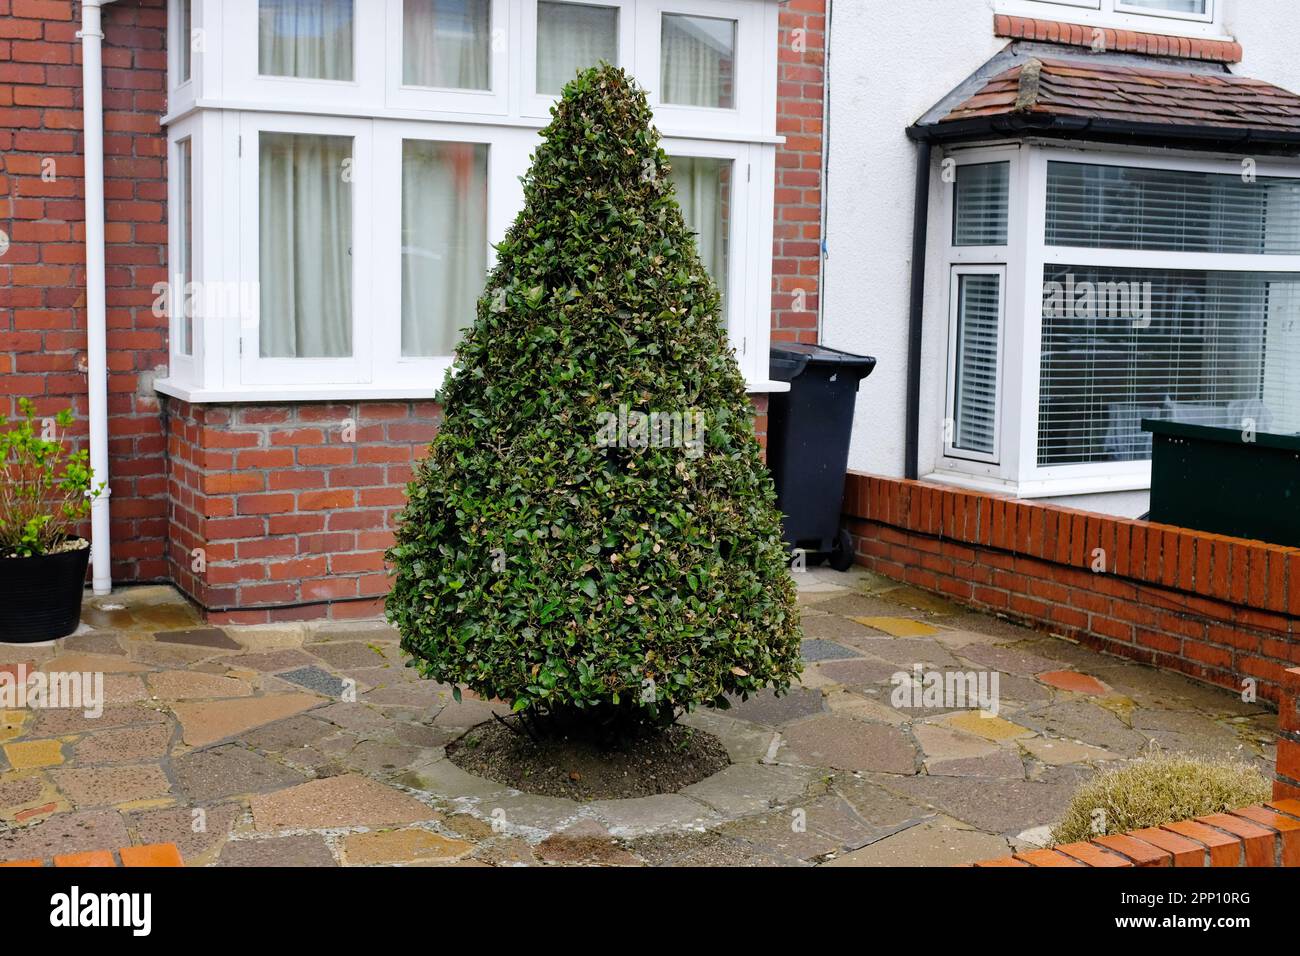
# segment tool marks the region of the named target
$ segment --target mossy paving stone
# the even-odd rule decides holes
[[[395,740],[361,740],[341,761],[350,768],[377,776],[388,777],[403,772],[424,755],[427,749],[419,746],[399,743]]]
[[[803,825],[795,807],[743,819],[726,824],[716,829],[720,835],[744,841],[760,851],[797,860],[808,861],[842,849],[841,839],[822,832],[814,827]]]
[[[816,665],[816,669],[819,674],[840,684],[852,687],[864,687],[876,685],[888,685],[895,674],[908,669],[887,662],[870,658],[864,658],[859,660],[831,662]]]
[[[901,638],[868,638],[855,642],[855,646],[871,657],[895,665],[897,669],[911,671],[916,664],[922,664],[925,670],[946,669],[957,670],[961,668],[960,662],[944,645],[932,639],[899,637]]]
[[[875,770],[901,774],[916,773],[916,749],[907,735],[897,728],[886,724],[875,724],[840,716],[829,715],[814,718],[786,728],[783,734],[786,746],[778,753],[782,761],[798,761],[807,766],[833,768],[839,770]]]
[[[732,706],[724,713],[736,719],[769,726],[778,726],[824,711],[823,696],[819,689],[795,687],[789,693],[779,697],[769,688],[743,702],[732,698]]]
[[[1074,784],[1016,780],[999,780],[995,785],[984,779],[965,777],[944,777],[924,775],[910,777],[873,774],[869,777],[888,789],[929,806],[977,828],[996,833],[1019,832],[1029,827],[1054,823],[1061,819],[1074,793]]]
[[[1008,855],[1012,850],[1006,838],[960,826],[957,822],[940,818],[907,829],[826,863],[830,866],[859,866],[882,867],[907,866],[953,866]]]
[[[381,706],[393,706],[416,707],[424,709],[441,708],[453,702],[450,686],[432,681],[414,680],[378,687],[363,694],[361,699],[366,703]]]
[[[171,785],[159,764],[139,764],[107,767],[53,769],[49,773],[57,788],[78,808],[85,808],[121,804],[155,798],[168,797],[173,794]]]
[[[636,836],[655,830],[673,828],[705,828],[720,822],[722,818],[712,809],[679,794],[660,795],[622,800],[595,801],[585,806],[616,836]]]
[[[1148,740],[1143,734],[1133,731],[1112,713],[1086,700],[1069,700],[1021,711],[1016,714],[1016,721],[1026,727],[1055,736],[1092,744],[1125,756],[1137,756],[1148,746]]]
[[[148,684],[153,696],[163,701],[180,700],[200,700],[218,698],[248,697],[253,694],[252,686],[246,681],[201,672],[193,668],[183,671],[169,670],[148,675]]]
[[[927,762],[927,773],[934,776],[973,777],[979,778],[1025,780],[1025,766],[1015,750],[1000,748],[994,752],[978,756]]]
[[[241,645],[222,630],[214,627],[201,627],[170,631],[158,631],[154,633],[154,640],[158,642],[219,649],[241,650]]]
[[[680,792],[709,806],[726,816],[736,817],[768,810],[775,807],[789,804],[800,799],[819,776],[815,770],[784,766],[767,766],[751,763],[727,767],[700,782],[684,788]]]
[[[171,706],[173,711],[182,724],[183,741],[192,746],[201,746],[244,733],[254,728],[317,706],[321,699],[310,694],[295,693],[291,694],[272,694],[259,697],[199,702],[179,702]]]
[[[819,602],[816,606],[817,610],[846,618],[884,616],[910,617],[920,621],[928,615],[921,611],[911,612],[901,609],[899,605],[877,596],[868,596],[860,594],[850,594]]]
[[[217,865],[224,867],[330,867],[338,865],[324,838],[318,834],[304,834],[274,838],[244,839],[228,842],[221,851]]]
[[[156,843],[175,843],[187,865],[204,865],[215,859],[216,852],[228,839],[231,828],[244,810],[236,804],[223,803],[200,808],[182,807],[134,811],[127,815],[128,825],[138,843],[144,845]]]
[[[860,637],[869,636],[875,633],[848,618],[834,614],[805,617],[801,623],[804,638],[840,642],[851,642]]]
[[[86,765],[135,762],[164,758],[170,752],[175,726],[173,722],[162,723],[100,731],[83,736],[70,747],[70,763],[77,765]]]
[[[1038,673],[1049,672],[1057,669],[1057,662],[1040,656],[1005,645],[968,645],[955,653],[969,664],[979,665],[986,669],[990,669],[1028,677],[1035,677]]]
[[[382,644],[375,642],[364,643],[344,641],[319,644],[309,644],[304,646],[304,650],[317,657],[336,669],[375,667],[385,662],[400,661],[404,659],[397,645],[392,643]]]
[[[251,748],[271,753],[286,752],[336,734],[339,730],[338,726],[311,715],[301,714],[266,724],[241,735],[239,741]]]
[[[852,648],[832,641],[814,638],[802,640],[801,653],[802,659],[806,662],[859,658],[862,653]]]
[[[307,776],[234,744],[197,751],[175,758],[172,765],[178,784],[192,802],[199,804],[209,803],[227,797],[282,789],[305,781]]]
[[[255,828],[260,831],[288,828],[317,828],[347,826],[370,826],[412,823],[432,818],[435,812],[410,795],[357,774],[348,774],[311,781],[272,793],[254,796],[250,802]]]
[[[348,834],[342,840],[343,859],[347,865],[356,866],[387,864],[419,864],[452,862],[468,855],[474,848],[473,844],[419,828],[400,829]]]
[[[38,824],[0,832],[0,860],[33,859],[48,859],[57,854],[87,852],[130,845],[130,838],[122,816],[117,810],[99,810],[56,813]]]

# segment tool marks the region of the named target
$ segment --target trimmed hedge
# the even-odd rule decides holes
[[[682,219],[645,95],[621,69],[605,65],[583,72],[565,88],[524,182],[525,207],[498,248],[497,261],[441,394],[445,418],[427,458],[418,465],[390,559],[397,575],[386,610],[423,675],[503,700],[528,717],[579,713],[594,721],[666,725],[683,710],[772,687],[783,693],[801,670],[798,614],[772,486],[753,432],[752,408],[721,318],[720,299]],[[637,429],[635,412],[665,414],[671,423],[703,421],[702,433]]]

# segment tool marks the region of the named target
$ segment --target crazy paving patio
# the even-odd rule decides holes
[[[0,645],[0,664],[104,674],[107,705],[97,720],[77,710],[0,710],[0,860],[48,859],[61,854],[174,841],[189,865],[949,865],[991,858],[1044,843],[1078,784],[1109,762],[1135,758],[1150,747],[1255,761],[1265,772],[1272,766],[1275,714],[1226,692],[961,609],[927,593],[857,570],[843,575],[820,569],[797,575],[804,612],[806,670],[802,685],[785,698],[756,698],[727,712],[700,712],[685,720],[722,738],[733,765],[678,794],[586,803],[524,794],[464,773],[444,757],[443,745],[491,716],[488,704],[420,679],[404,665],[394,632],[378,622],[205,628],[171,588],[143,586],[87,602],[78,634],[42,647]],[[919,663],[929,670],[999,673],[1000,716],[989,719],[970,709],[894,708],[890,677]]]

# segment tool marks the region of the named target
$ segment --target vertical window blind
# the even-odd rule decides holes
[[[957,295],[953,395],[952,448],[989,456],[997,454],[997,398],[1000,357],[1001,276],[997,273],[960,273],[957,278]]]
[[[955,190],[955,204],[953,230],[953,246],[1001,246],[1007,243],[1010,163],[1006,162],[963,165],[957,167]]]

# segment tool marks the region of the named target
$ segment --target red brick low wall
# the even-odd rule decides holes
[[[1099,650],[1151,664],[1240,691],[1246,678],[1256,680],[1258,696],[1278,703],[1285,670],[1300,662],[1300,550],[919,482],[849,473],[844,508],[860,563],[884,575],[944,594],[961,603],[1060,634]]]
[[[1279,733],[1275,771],[1274,798],[1300,800],[1300,667],[1287,670],[1279,708]]]
[[[268,405],[193,405],[170,399],[167,404],[170,569],[174,580],[215,622],[248,623],[328,617],[364,617],[380,614],[388,585],[382,554],[392,542],[395,516],[405,502],[404,487],[437,430],[441,410],[432,402],[370,402]]]
[[[379,616],[390,584],[382,557],[390,544],[414,463],[425,455],[441,419],[441,409],[433,402],[298,403],[269,405],[197,405],[169,398],[163,409],[167,436],[168,564],[170,578],[216,623],[252,624],[283,620]],[[766,442],[768,396],[753,396],[759,441]]]

